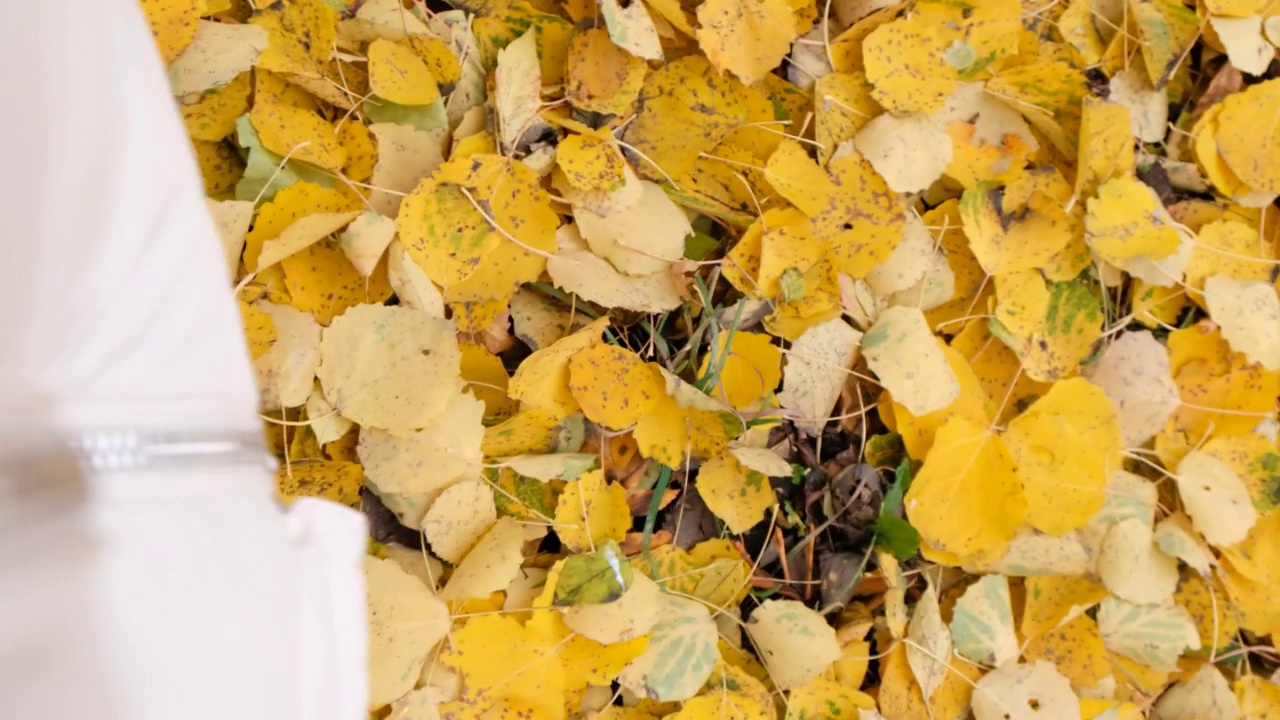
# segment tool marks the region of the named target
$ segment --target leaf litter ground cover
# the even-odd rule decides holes
[[[143,0],[204,178],[260,386],[264,431],[281,461],[280,498],[314,495],[366,509],[373,533],[368,559],[371,718],[1139,718],[1226,720],[1279,718],[1280,465],[1276,413],[1279,384],[1280,4],[1258,0],[914,0],[458,0],[453,6],[384,0]]]

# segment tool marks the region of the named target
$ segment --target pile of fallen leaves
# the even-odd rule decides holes
[[[371,712],[378,718],[1130,718],[1225,720],[1279,717],[1280,505],[1280,304],[1277,300],[1280,172],[1280,3],[1241,0],[823,0],[452,0],[453,6],[382,0],[143,0],[204,175],[260,383],[262,419],[279,458],[281,496],[317,495],[366,509],[375,533],[366,567],[371,625]]]

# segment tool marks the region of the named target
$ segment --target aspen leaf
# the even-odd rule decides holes
[[[613,43],[608,32],[605,28],[591,28],[575,35],[569,44],[565,95],[575,107],[591,112],[619,114],[635,102],[647,74],[647,63]]]
[[[574,453],[551,453],[538,455],[519,455],[508,458],[502,464],[523,476],[545,481],[558,479],[565,480],[573,480],[595,467],[599,460],[599,456],[594,454]]]
[[[874,713],[875,700],[869,696],[840,682],[822,677],[818,677],[807,683],[791,690],[787,699],[787,720],[801,720],[812,717],[856,717],[860,720],[866,720],[868,713]]]
[[[792,465],[767,448],[744,447],[729,447],[729,452],[747,469],[769,477],[789,477],[792,472]]]
[[[718,658],[716,626],[706,608],[699,602],[663,593],[658,622],[651,628],[647,649],[627,665],[618,677],[618,681],[626,688],[642,696],[664,702],[688,699],[696,694],[713,670]]]
[[[1280,303],[1274,286],[1269,282],[1245,281],[1221,275],[1213,275],[1204,280],[1204,297],[1212,318],[1220,327],[1222,335],[1235,351],[1243,353],[1249,360],[1260,364],[1268,371],[1280,371]]]
[[[252,67],[258,56],[268,45],[268,34],[259,26],[228,24],[197,19],[194,36],[191,42],[169,66],[170,87],[175,97],[225,86]]]
[[[1161,521],[1155,528],[1154,540],[1157,546],[1167,555],[1178,558],[1203,576],[1208,577],[1213,566],[1217,565],[1217,560],[1194,528],[1189,518],[1181,513],[1174,513]]]
[[[939,428],[932,447],[906,496],[904,505],[908,519],[926,541],[935,547],[962,557],[1003,551],[1026,515],[1027,505],[1015,464],[1003,439],[991,433],[987,428],[959,418],[952,418]]]
[[[368,597],[370,678],[369,701],[371,707],[380,707],[400,697],[412,689],[429,652],[450,631],[449,609],[417,578],[404,571],[394,560],[365,557],[364,562],[365,585]]]
[[[954,607],[950,627],[950,634],[957,652],[974,662],[997,667],[1017,658],[1019,653],[1018,640],[1014,631],[1013,613],[1007,579],[1000,575],[982,575],[979,580],[967,588]]]
[[[578,230],[592,252],[608,261],[621,272],[635,276],[645,276],[662,271],[683,257],[685,238],[693,232],[686,215],[667,196],[657,184],[641,180],[643,192],[638,202],[625,213],[615,213],[602,217],[586,209],[574,209]]]
[[[1101,389],[1080,377],[1056,382],[1045,395],[1009,424],[1004,440],[1023,480],[1027,506],[1027,521],[1043,532],[1058,534],[1083,526],[1104,503],[1103,491],[1113,471],[1121,466],[1123,443],[1114,405]]]
[[[1168,87],[1155,88],[1142,67],[1134,66],[1116,72],[1110,80],[1108,100],[1124,107],[1128,110],[1130,132],[1132,136],[1144,142],[1160,142],[1168,132]]]
[[[1200,639],[1193,621],[1184,609],[1169,602],[1162,604],[1133,604],[1109,595],[1102,600],[1097,616],[1098,625],[1104,643],[1109,650],[1126,656],[1151,669],[1168,671],[1176,667],[1176,660],[1186,648],[1194,650],[1200,648]]]
[[[389,282],[394,290],[401,305],[421,311],[434,318],[444,319],[445,315],[443,297],[439,290],[399,241],[393,240],[387,247],[387,269]]]
[[[705,378],[713,373],[718,380],[709,391],[710,395],[739,410],[752,410],[767,402],[781,379],[781,353],[767,335],[749,332],[721,330],[716,343],[704,357],[698,373]]]
[[[360,496],[363,474],[361,467],[356,463],[332,461],[317,461],[319,462],[294,463],[288,468],[279,468],[276,473],[276,486],[278,495],[287,502],[302,497],[316,497],[351,507],[359,507],[361,501]]]
[[[1116,596],[1137,604],[1158,604],[1172,597],[1178,582],[1177,560],[1163,553],[1155,543],[1152,527],[1138,520],[1128,519],[1111,526],[1102,541],[1097,559],[1097,573],[1107,589]]]
[[[483,615],[468,619],[464,625],[451,633],[451,640],[440,653],[440,663],[465,678],[456,704],[464,706],[477,717],[490,710],[500,718],[502,707],[517,708],[529,716],[563,717],[565,673],[563,663],[554,661],[556,642],[542,637],[531,628],[512,618],[499,615]]]
[[[1163,693],[1152,708],[1152,717],[1161,720],[1236,720],[1241,717],[1241,710],[1237,698],[1226,679],[1213,663],[1205,663],[1190,677],[1175,684]]]
[[[943,619],[932,587],[925,590],[915,608],[907,628],[907,639],[911,641],[906,650],[907,661],[926,701],[930,700],[943,681],[948,671],[949,659],[953,648],[951,634]]]
[[[612,192],[622,188],[626,181],[624,170],[626,164],[620,152],[614,144],[588,134],[574,134],[565,138],[556,148],[556,163],[571,186],[584,191],[597,190],[605,192]]]
[[[313,164],[331,171],[340,171],[346,160],[346,150],[329,124],[313,112],[281,103],[265,103],[260,100],[254,103],[249,115],[250,121],[264,147],[277,155],[290,157],[296,160]]]
[[[1242,716],[1248,720],[1274,720],[1276,708],[1280,707],[1280,685],[1256,675],[1247,675],[1236,680],[1234,689],[1236,697]]]
[[[1074,720],[1080,717],[1079,702],[1068,681],[1050,662],[1039,661],[1023,664],[1006,664],[982,677],[977,683],[973,696],[973,712],[977,720]]]
[[[422,526],[433,553],[440,558],[456,565],[497,519],[492,490],[487,483],[479,480],[463,480],[443,490],[431,504],[423,520]]]
[[[1066,623],[1082,614],[1108,596],[1106,589],[1087,576],[1046,575],[1028,578],[1026,582],[1027,589],[1020,627],[1021,634],[1028,638],[1035,638]]]
[[[631,585],[624,590],[618,599],[607,603],[574,605],[563,610],[563,620],[569,628],[594,641],[606,644],[625,642],[647,634],[660,619],[660,611],[664,603],[660,588],[643,573],[634,573]]]
[[[630,564],[622,554],[616,542],[608,539],[602,541],[597,549],[567,557],[559,565],[559,571],[554,586],[554,605],[559,607],[609,604],[619,599],[630,586],[633,580],[633,572]]]
[[[608,325],[608,318],[602,318],[593,322],[579,331],[537,351],[523,362],[512,376],[508,391],[511,398],[545,410],[559,418],[577,411],[581,408],[574,398],[570,386],[571,377],[570,362],[574,355],[592,346],[601,344],[601,333]]]
[[[1043,267],[1070,242],[1072,234],[1070,224],[1050,196],[1041,190],[1013,186],[1001,188],[989,183],[980,183],[966,190],[960,199],[959,214],[973,254],[986,274],[997,275]]]
[[[450,600],[485,597],[508,586],[519,570],[522,559],[522,549],[524,542],[524,534],[519,524],[509,516],[498,519],[476,542],[459,563],[440,593],[441,599]]]
[[[622,3],[617,0],[601,0],[601,11],[610,37],[617,46],[636,57],[651,60],[663,60],[663,53],[659,35],[653,20],[644,4],[639,2]]]
[[[328,398],[343,415],[361,424],[398,432],[405,432],[425,426],[442,411],[460,384],[458,377],[460,354],[451,323],[410,308],[360,305],[335,318],[322,337],[320,348],[322,361],[317,371]]]
[[[1123,267],[1128,260],[1137,256],[1159,259],[1174,253],[1180,244],[1180,237],[1159,199],[1149,187],[1133,177],[1121,177],[1104,182],[1098,187],[1096,196],[1088,200],[1085,220],[1086,240],[1095,253],[1112,264]]]
[[[804,685],[819,675],[841,655],[835,632],[819,614],[798,602],[787,600],[766,600],[753,611],[746,628],[752,642],[759,651],[770,676],[780,689],[790,689]]]
[[[256,358],[253,363],[260,395],[260,406],[264,409],[296,407],[305,403],[323,360],[323,341],[320,327],[312,317],[291,307],[259,300],[257,307],[269,316],[278,338],[267,350]]]
[[[321,386],[316,384],[307,399],[305,407],[310,427],[318,442],[322,444],[336,441],[343,437],[355,425],[348,419],[341,416],[325,397]]]
[[[918,309],[899,306],[886,309],[862,338],[862,348],[868,365],[895,400],[915,415],[923,415],[947,407],[959,397],[960,389],[958,381],[941,349],[941,345],[933,336],[922,314]]]
[[[480,446],[484,432],[482,424],[484,405],[468,394],[458,393],[448,399],[438,415],[418,429],[397,434],[369,426],[362,427],[356,450],[370,480],[384,492],[421,496],[427,503],[452,483],[479,473],[481,458]]]
[[[791,10],[786,0],[764,0],[760,2],[744,2],[740,0],[709,0],[698,6],[697,17],[699,26],[696,32],[697,39],[706,56],[719,70],[731,72],[748,85],[760,79],[780,62],[790,49],[791,42],[796,36]]]
[[[529,30],[499,52],[494,78],[496,88],[495,95],[501,146],[505,149],[511,149],[519,145],[527,133],[540,131],[543,126],[538,119],[542,78],[538,55],[536,30]]]
[[[645,312],[662,312],[678,307],[682,301],[672,273],[665,271],[654,272],[639,278],[623,274],[607,261],[587,250],[576,226],[568,225],[557,230],[558,252],[547,260],[547,272],[556,286],[602,306]]]
[[[1244,539],[1259,517],[1251,501],[1248,491],[1240,477],[1227,465],[1217,458],[1200,451],[1191,451],[1178,464],[1175,478],[1184,508],[1195,526],[1211,544],[1220,546],[1233,544]]]
[[[1232,172],[1249,188],[1274,194],[1280,192],[1280,175],[1276,163],[1280,158],[1280,130],[1269,128],[1261,135],[1250,130],[1251,118],[1272,116],[1280,110],[1280,80],[1267,80],[1230,96],[1223,100],[1221,113],[1218,117],[1218,132],[1216,136],[1219,152]]]
[[[889,113],[883,113],[866,124],[854,138],[854,146],[885,180],[890,190],[901,193],[906,193],[923,191],[940,178],[953,157],[953,146],[945,128],[927,117],[917,116],[897,117]]]
[[[235,275],[244,250],[246,237],[252,221],[254,210],[253,203],[246,201],[229,200],[225,201],[207,200],[208,208],[222,241],[231,275]]]
[[[606,539],[621,541],[631,524],[630,510],[626,500],[626,492],[620,485],[607,483],[603,471],[595,470],[583,474],[568,485],[560,496],[555,513],[558,534],[562,542],[569,548],[580,551]]]
[[[369,130],[377,141],[377,161],[373,168],[370,183],[376,188],[369,197],[369,202],[378,212],[401,222],[397,214],[406,198],[401,194],[414,191],[420,180],[429,176],[442,163],[446,133],[444,129],[423,130],[407,125],[388,122],[369,125]],[[416,235],[401,227],[401,232],[413,242]],[[410,197],[420,197],[416,191]]]
[[[350,212],[346,213],[320,213],[301,218],[290,225],[278,236],[263,243],[257,262],[256,271],[260,271],[289,257],[348,225],[359,213]]]
[[[795,341],[787,355],[787,363],[783,373],[783,390],[778,393],[779,405],[798,414],[795,424],[813,435],[820,433],[849,377],[847,373],[856,359],[862,334],[848,325],[844,320],[837,318],[811,327]]]
[[[601,344],[592,346],[578,352],[569,360],[569,389],[589,420],[607,427],[620,430],[635,425],[640,418],[666,389],[652,370],[634,353],[614,345]]]
[[[1262,24],[1263,18],[1259,16],[1243,17],[1211,17],[1207,20],[1221,43],[1226,49],[1230,64],[1240,71],[1256,76],[1264,74],[1275,55],[1275,46],[1264,37]]]
[[[370,43],[367,50],[370,89],[379,96],[399,105],[425,105],[433,103],[441,98],[436,79],[423,61],[412,48],[379,37]]]
[[[1140,447],[1157,434],[1176,411],[1180,402],[1177,387],[1173,380],[1168,351],[1149,331],[1138,331],[1123,334],[1110,344],[1089,373],[1089,380],[1102,389],[1114,404],[1125,447]]]
[[[1086,615],[1080,615],[1038,638],[1032,639],[1025,648],[1024,655],[1027,661],[1052,661],[1060,673],[1066,677],[1078,693],[1096,687],[1111,676],[1110,662],[1095,621]]]
[[[710,510],[725,523],[731,533],[744,533],[764,519],[767,510],[777,502],[767,477],[762,473],[746,468],[733,454],[725,453],[704,463],[698,472],[697,481],[698,492]]]

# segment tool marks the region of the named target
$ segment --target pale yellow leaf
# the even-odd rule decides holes
[[[1178,465],[1175,477],[1183,506],[1195,526],[1210,544],[1221,546],[1231,545],[1244,539],[1258,519],[1258,513],[1253,504],[1246,486],[1239,476],[1225,463],[1212,455],[1199,451],[1190,451]]]
[[[1261,364],[1266,370],[1280,371],[1280,304],[1275,287],[1270,282],[1241,280],[1223,275],[1213,275],[1204,280],[1204,297],[1212,319],[1220,326],[1222,335],[1235,351],[1243,353],[1249,361]]]
[[[346,212],[342,213],[319,213],[305,216],[292,223],[278,236],[264,242],[255,267],[254,272],[259,272],[303,250],[331,234],[341,229],[358,216],[359,212]]]
[[[267,351],[253,361],[260,396],[259,405],[263,411],[303,405],[310,394],[322,356],[321,328],[310,315],[288,306],[261,300],[254,305],[269,316],[276,330],[277,338]]]
[[[450,623],[448,608],[417,578],[404,571],[394,560],[365,557],[364,572],[368,606],[369,630],[369,706],[375,708],[390,703],[412,689],[429,652],[449,631]]]
[[[523,559],[524,532],[519,523],[511,517],[504,517],[497,520],[460,562],[440,593],[441,599],[450,600],[486,597],[492,593],[507,587],[518,572]]]
[[[396,232],[394,219],[373,212],[367,211],[359,214],[339,237],[339,243],[352,265],[365,277],[372,275],[378,263],[386,251]]]
[[[431,549],[435,555],[452,564],[457,564],[497,519],[493,490],[486,482],[479,480],[464,480],[445,489],[431,504],[423,520],[422,526]]]
[[[850,379],[849,371],[857,357],[862,334],[839,317],[809,328],[795,341],[789,351],[783,375],[783,390],[778,393],[779,404],[796,415],[795,424],[813,435],[820,433],[839,398],[841,390]]]
[[[772,679],[780,689],[790,689],[809,683],[842,655],[835,631],[820,614],[797,601],[772,599],[763,601],[751,614],[746,629]]]
[[[976,720],[1078,720],[1080,716],[1079,702],[1069,682],[1050,662],[1038,661],[1024,664],[1007,664],[987,674],[979,680],[973,694],[973,710]]]
[[[259,55],[268,45],[268,35],[264,29],[256,25],[221,23],[198,19],[194,39],[169,66],[169,80],[173,94],[180,97],[189,93],[196,93],[226,85],[253,66]]]
[[[907,193],[923,191],[940,178],[953,157],[953,145],[946,129],[928,117],[916,115],[896,116],[890,113],[883,113],[872,120],[860,130],[854,139],[855,147],[885,180],[889,188],[895,192]]]
[[[1152,528],[1139,520],[1127,519],[1112,526],[1102,541],[1097,559],[1097,572],[1106,588],[1117,596],[1136,604],[1158,604],[1172,597],[1178,582],[1178,562],[1160,550],[1155,544]]]
[[[936,339],[919,309],[899,306],[886,309],[862,338],[862,348],[868,365],[897,402],[903,405],[913,414],[919,416],[947,407],[960,396],[959,382],[942,352],[940,341]]]
[[[412,191],[422,179],[428,177],[442,163],[448,134],[445,128],[421,130],[411,126],[394,123],[377,123],[369,126],[369,131],[375,136],[377,145],[377,159],[370,182],[374,189],[369,198],[370,205],[381,214],[391,218],[396,217],[405,193]]]

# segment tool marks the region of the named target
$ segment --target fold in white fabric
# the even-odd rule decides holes
[[[252,720],[353,720],[366,718],[366,631],[361,564],[365,543],[364,520],[352,510],[316,500],[298,501],[286,512],[275,503],[255,409],[257,397],[217,234],[206,213],[199,176],[145,21],[132,0],[96,0],[84,3],[14,3],[0,23],[5,164],[0,177],[0,588],[0,717]],[[105,438],[134,438],[121,463],[76,463],[77,449]]]

